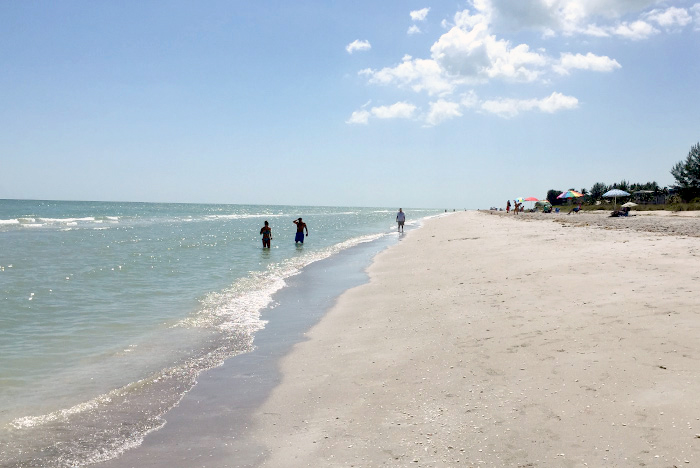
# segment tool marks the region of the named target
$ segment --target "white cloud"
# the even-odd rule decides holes
[[[598,55],[591,51],[572,52],[562,51],[558,57],[550,55],[542,45],[528,41],[523,43],[511,42],[508,37],[530,37],[545,44],[558,36],[591,36],[599,38],[641,40],[666,31],[678,30],[694,23],[700,31],[700,2],[689,8],[669,7],[667,0],[517,0],[467,0],[468,8],[456,12],[451,19],[441,22],[445,29],[432,45],[428,56],[416,57],[405,55],[400,62],[381,68],[363,70],[359,72],[371,84],[425,94],[433,101],[423,105],[430,108],[419,115],[416,106],[404,109],[406,115],[431,125],[461,116],[467,108],[511,118],[529,110],[548,113],[578,108],[578,99],[555,92],[544,99],[501,98],[496,95],[488,100],[480,100],[472,90],[465,93],[465,88],[486,85],[508,86],[513,83],[538,83],[549,86],[555,80],[563,80],[574,71],[609,73],[621,68],[621,64],[613,57]],[[399,108],[390,106],[356,111],[349,121],[364,123],[376,118],[397,118]],[[424,21],[429,9],[411,11],[413,21]],[[511,31],[536,30],[540,35],[523,34],[508,35]],[[415,23],[407,32],[414,35],[422,30]],[[575,44],[586,45],[586,41],[571,41]]]
[[[363,109],[365,108],[353,112],[351,116],[345,123],[354,124],[367,125],[371,117],[382,119],[395,119],[400,118],[405,119],[409,119],[413,117],[417,108],[414,104],[402,101],[389,106],[378,106],[374,107],[369,110]]]
[[[531,51],[528,45],[522,44],[513,47],[509,41],[497,39],[491,32],[485,15],[472,15],[466,10],[455,15],[455,26],[441,36],[431,48],[431,56],[451,75],[460,77],[471,83],[488,81],[488,79],[497,78],[513,81],[528,82],[535,81],[540,77],[547,62],[547,58],[539,53]]]
[[[646,38],[659,32],[659,31],[650,24],[641,20],[639,20],[632,23],[622,23],[612,29],[612,32],[616,35],[624,37],[633,40],[641,40]]]
[[[609,72],[622,67],[617,61],[606,56],[600,56],[590,53],[585,55],[579,54],[563,53],[558,64],[555,64],[553,68],[556,72],[562,75],[568,75],[571,69],[587,70],[602,72]]]
[[[371,112],[375,117],[383,119],[402,118],[411,118],[416,110],[416,106],[406,102],[398,102],[390,106],[381,106],[372,108]]]
[[[653,10],[646,15],[646,18],[650,21],[657,23],[658,25],[667,29],[673,29],[685,27],[692,22],[692,18],[686,9],[673,7],[670,7],[665,10]]]
[[[573,109],[578,107],[578,99],[572,96],[566,96],[560,93],[554,92],[548,97],[541,99],[499,99],[486,101],[481,104],[481,109],[487,112],[495,114],[505,118],[515,117],[522,112],[536,110],[547,113],[554,113],[561,110]]]
[[[366,40],[356,40],[346,46],[346,51],[350,54],[356,51],[363,51],[371,49],[371,44]]]
[[[407,33],[409,35],[417,34],[421,33],[421,32],[420,28],[416,25],[412,25],[408,30]]]
[[[700,3],[697,3],[690,8],[690,13],[692,14],[694,22],[694,28],[696,31],[700,31]]]
[[[551,95],[543,99],[539,100],[536,107],[543,112],[550,113],[554,113],[563,110],[568,110],[578,108],[578,99],[572,96],[567,96],[557,92],[553,92]]]
[[[352,124],[363,124],[367,126],[371,113],[363,109],[362,110],[354,111],[351,116],[345,123]]]
[[[423,59],[414,59],[408,55],[403,58],[403,62],[394,67],[387,67],[377,71],[369,69],[363,70],[359,74],[370,76],[369,80],[371,84],[396,85],[400,87],[407,87],[417,92],[425,91],[430,95],[437,95],[449,93],[453,91],[455,84],[445,76],[443,69],[433,60]]]
[[[430,10],[430,8],[423,8],[423,9],[411,11],[410,14],[412,20],[415,21],[424,21],[426,18]]]
[[[474,90],[470,90],[469,92],[462,95],[460,101],[461,106],[467,109],[477,107],[479,103],[479,99]]]
[[[653,26],[642,24],[652,22],[667,29],[684,27],[692,21],[688,11],[682,8],[672,7],[662,10],[655,10],[645,13],[645,10],[663,2],[659,0],[520,0],[516,2],[509,0],[471,0],[476,13],[488,18],[489,23],[500,30],[509,30],[514,31],[526,29],[539,30],[547,37],[561,34],[568,36],[580,34],[600,37],[621,36],[637,40],[646,38],[655,33]]]
[[[430,109],[425,119],[426,124],[430,126],[434,126],[442,122],[456,117],[460,117],[463,115],[460,111],[460,103],[451,102],[444,100],[438,100],[438,101],[430,103]]]

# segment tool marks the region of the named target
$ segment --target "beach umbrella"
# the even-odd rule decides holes
[[[532,202],[530,206],[530,209],[532,209],[535,201],[536,202],[539,201],[536,197],[528,197],[523,200],[526,201]]]
[[[627,192],[619,189],[612,189],[603,194],[603,197],[607,197],[608,198],[613,197],[614,199],[614,211],[616,208],[616,198],[619,197],[628,196],[631,194]]]
[[[576,198],[583,197],[584,195],[574,190],[568,190],[565,192],[556,197],[559,199]]]
[[[568,190],[557,196],[557,199],[572,199],[581,197],[585,196],[583,194],[574,190]]]
[[[630,201],[631,202],[624,203],[626,204],[621,205],[621,207],[626,208],[631,208],[635,206],[637,206],[639,205],[635,203]]]

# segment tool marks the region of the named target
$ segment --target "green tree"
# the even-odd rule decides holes
[[[692,147],[685,161],[680,161],[672,168],[671,173],[676,180],[675,188],[679,191],[680,196],[687,201],[691,200],[696,197],[700,196],[700,142]]]
[[[560,205],[562,204],[562,200],[557,198],[563,192],[554,189],[550,189],[547,193],[547,200],[553,205]]]
[[[601,199],[603,194],[607,191],[607,187],[606,184],[600,182],[596,182],[591,188],[589,193],[591,200],[596,201]]]
[[[618,189],[629,192],[630,190],[630,185],[627,181],[623,179],[622,181],[618,183],[614,183],[609,189]]]

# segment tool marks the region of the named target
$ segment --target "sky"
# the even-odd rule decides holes
[[[614,0],[314,1],[71,1],[51,2],[27,0],[0,2],[0,198],[208,203],[402,207],[460,209],[500,207],[514,197],[545,197],[548,190],[588,189],[596,183],[657,181],[662,187],[675,183],[669,171],[700,139],[700,5],[699,1]]]

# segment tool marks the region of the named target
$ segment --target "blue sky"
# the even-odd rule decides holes
[[[448,2],[411,1],[313,1],[101,2],[79,1],[0,3],[0,198],[423,207],[454,209],[500,207],[509,198],[546,195],[548,189],[589,188],[595,183],[620,181],[674,183],[669,171],[700,139],[700,3],[691,1],[615,0],[480,0]]]

